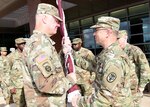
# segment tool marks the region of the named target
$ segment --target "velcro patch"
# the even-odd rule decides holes
[[[53,67],[52,69],[53,66],[48,56],[44,54],[39,54],[41,55],[38,55],[35,59],[37,67],[39,68],[44,77],[48,77],[53,74]]]

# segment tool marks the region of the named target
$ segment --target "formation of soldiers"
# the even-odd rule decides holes
[[[95,25],[91,26],[92,29],[95,29],[94,35],[96,43],[102,46],[103,50],[96,56],[89,50],[81,46],[83,42],[81,38],[76,38],[72,40],[72,44],[69,38],[64,38],[64,43],[61,50],[59,54],[57,52],[54,46],[55,42],[50,37],[56,34],[62,20],[59,16],[57,8],[49,4],[42,3],[38,5],[36,16],[35,28],[32,35],[29,39],[20,38],[15,39],[16,50],[7,55],[7,51],[6,47],[1,47],[0,50],[1,54],[0,59],[0,107],[3,107],[8,104],[15,103],[16,107],[85,107],[138,107],[141,99],[143,95],[143,91],[145,86],[149,81],[150,77],[150,71],[149,64],[144,53],[143,53],[141,49],[128,43],[127,44],[128,34],[126,30],[119,30],[120,26],[120,21],[118,18],[110,17],[106,16],[100,17]],[[75,72],[68,74],[65,73],[65,69],[64,65],[65,61],[65,54],[71,52],[74,60],[75,68]],[[71,93],[69,98],[67,97],[67,93],[70,88],[76,84],[79,88],[76,90],[69,93]],[[72,45],[73,50],[69,50]]]
[[[1,87],[0,87],[2,91],[1,92],[5,100],[6,101],[2,103],[5,104],[15,103],[17,107],[25,107],[25,100],[23,88],[23,73],[22,69],[20,65],[20,61],[22,60],[22,53],[24,46],[26,42],[24,38],[17,38],[16,40],[15,38],[15,43],[16,47],[15,51],[12,51],[11,53],[7,55],[7,49],[6,47],[2,47],[0,48],[1,54],[0,59],[1,57],[1,63],[0,61],[1,68],[0,66],[1,72]]]

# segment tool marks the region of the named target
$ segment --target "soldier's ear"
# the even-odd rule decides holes
[[[106,38],[108,38],[110,34],[109,35],[109,30],[107,30],[106,33],[107,34]]]
[[[107,34],[106,38],[107,38],[112,35],[113,31],[111,29],[107,29]]]
[[[42,17],[42,21],[45,25],[46,24],[46,20],[47,16],[45,15],[43,15]]]
[[[19,45],[15,44],[16,47],[19,47],[17,46]]]

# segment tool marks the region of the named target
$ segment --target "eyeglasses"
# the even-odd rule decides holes
[[[95,32],[103,30],[107,30],[109,29],[102,28],[98,28],[94,30],[96,31]]]
[[[25,45],[27,43],[25,42],[23,43],[16,44],[19,45]]]
[[[105,28],[99,28],[95,29],[95,31],[102,30],[108,30]]]

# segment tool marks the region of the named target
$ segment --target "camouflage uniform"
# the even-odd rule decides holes
[[[0,72],[1,82],[1,86],[2,92],[6,101],[7,105],[9,102],[10,98],[10,94],[9,89],[10,83],[9,78],[10,80],[10,67],[8,59],[6,56],[0,56]],[[2,48],[1,46],[1,51],[7,51],[6,47],[4,47]]]
[[[66,78],[61,64],[56,51],[53,45],[54,45],[54,42],[47,36],[43,33],[38,31],[34,31],[32,36],[30,38],[26,44],[25,49],[24,47],[25,58],[28,68],[29,71],[26,73],[24,81],[24,86],[26,101],[28,107],[51,107],[49,106],[58,107],[65,107],[66,105],[66,92],[73,84]]]
[[[15,52],[10,53],[8,56],[10,63],[11,67],[10,80],[10,87],[11,89],[14,88],[16,89],[16,93],[13,93],[12,96],[14,103],[16,103],[16,107],[24,107],[25,105],[25,98],[23,88],[23,72],[21,64],[23,59],[22,57],[22,53],[17,50],[15,50]],[[24,40],[23,42],[25,42]]]
[[[138,83],[137,90],[132,90],[135,92],[132,92],[134,96],[135,102],[135,106],[138,107],[142,97],[144,88],[149,81],[150,77],[150,71],[149,64],[144,53],[143,53],[141,49],[135,46],[128,44],[127,44],[124,50],[127,54],[128,55],[130,60],[131,60],[135,67],[135,72],[137,75],[138,79]]]
[[[88,70],[90,72],[91,70],[91,72],[95,71],[95,67],[94,69],[95,65],[94,67],[95,61],[95,57],[93,53],[89,50],[85,48],[81,47],[82,48],[78,51],[73,51],[73,57],[75,61],[75,65],[76,65],[81,68],[85,70]]]
[[[95,64],[95,57],[93,53],[89,50],[85,48],[81,47],[78,51],[73,50],[73,56],[76,67],[75,66],[76,70],[77,77],[79,77],[78,80],[78,84],[81,83],[83,84],[80,84],[81,88],[81,91],[82,95],[90,95],[92,93],[93,87],[92,89],[92,84],[95,78],[95,68],[96,70],[95,66],[96,62]],[[81,42],[82,43],[81,39],[79,38],[75,38],[74,40],[73,38],[72,44],[76,44]]]
[[[149,82],[150,76],[150,71],[149,64],[145,55],[139,47],[133,45],[127,44],[124,50],[127,54],[128,55],[130,60],[135,64],[136,70],[137,75],[139,79],[139,88],[141,88],[143,92],[145,85]]]
[[[122,107],[130,107],[132,103],[132,97],[130,87],[130,69],[129,64],[127,61],[127,57],[124,52],[123,53],[119,46],[115,43],[116,44],[113,44],[107,49],[103,51],[103,54],[98,55],[97,58],[97,68],[95,84],[96,92],[92,97],[91,102],[90,102],[92,107],[109,107],[113,106]]]
[[[89,97],[82,97],[79,101],[79,107],[132,107],[133,105],[133,103],[131,91],[131,85],[130,81],[131,73],[130,63],[127,56],[122,50],[117,42],[115,42],[108,47],[103,50],[96,58],[97,67],[96,71],[95,88],[95,94],[93,94]],[[92,26],[92,28],[102,27],[103,28],[110,28],[118,31],[119,27],[119,23],[120,21],[118,19],[110,17],[100,17],[96,25]]]
[[[138,77],[137,80],[138,79],[136,84],[132,84],[133,88],[132,86],[132,93],[134,97],[135,100],[134,101],[136,107],[138,107],[143,94],[143,92],[144,88],[149,81],[150,77],[150,71],[149,64],[147,60],[145,55],[139,47],[132,45],[127,43],[125,46],[124,50],[123,48],[124,51],[128,56],[131,62],[134,67],[134,71],[136,75],[135,77],[134,75],[132,78],[132,79],[136,79],[135,78],[137,76]],[[127,31],[123,30],[119,31],[118,39],[119,38],[127,37]],[[133,81],[132,83],[134,83]]]
[[[6,105],[6,101],[5,101],[3,93],[1,87],[0,88],[0,107],[4,107],[2,106]]]

